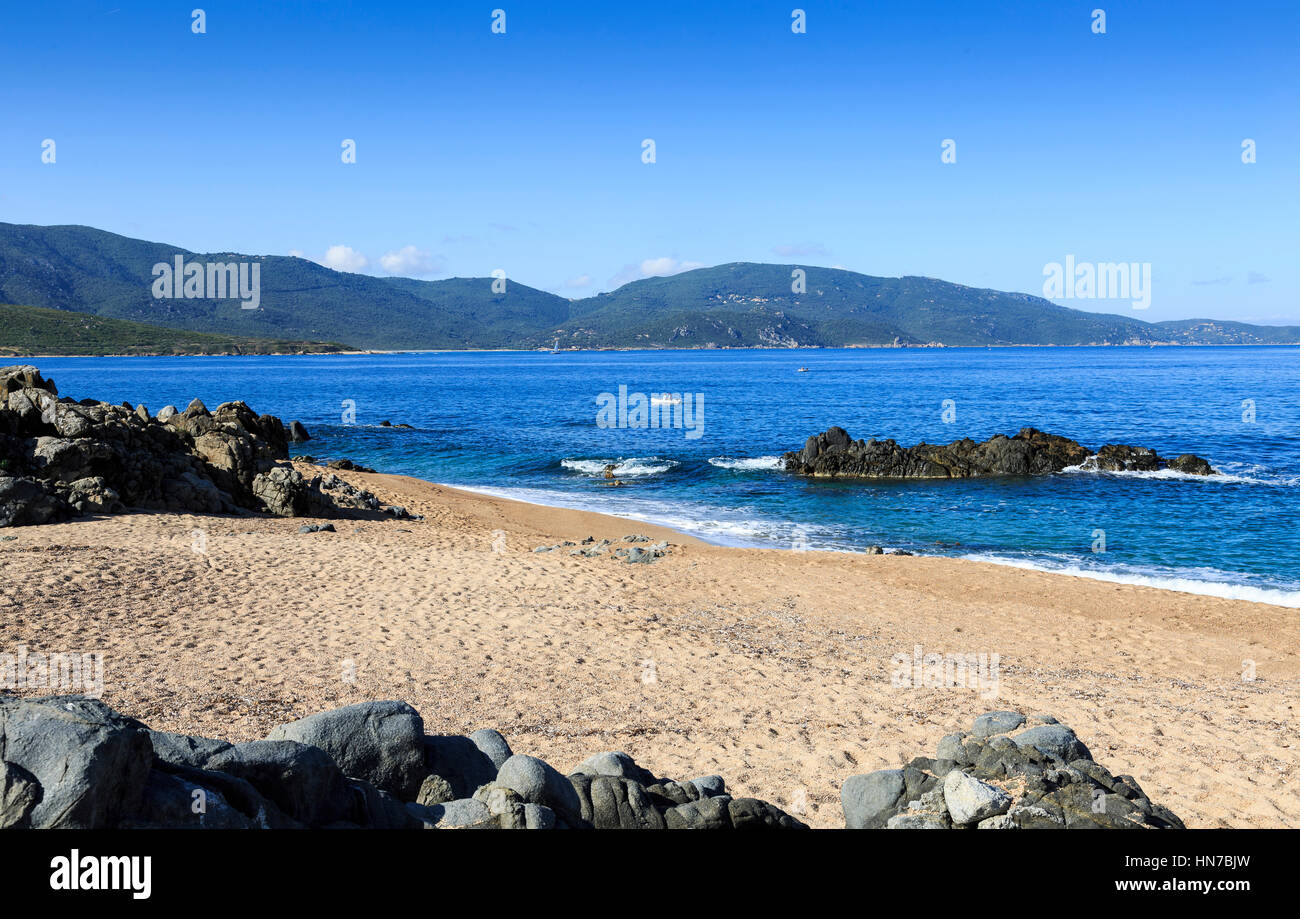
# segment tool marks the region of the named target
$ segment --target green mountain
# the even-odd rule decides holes
[[[258,338],[340,341],[354,347],[378,349],[518,347],[519,332],[508,321],[511,315],[544,317],[567,300],[511,282],[504,295],[491,295],[489,278],[475,284],[469,281],[423,282],[337,272],[301,258],[230,253],[194,253],[178,247],[138,240],[87,227],[0,224],[0,301],[72,310],[185,330]],[[153,297],[153,265],[172,264],[178,254],[187,262],[257,262],[260,274],[260,308],[244,309],[238,299]],[[538,318],[528,332],[550,324],[550,320]],[[493,325],[478,321],[481,312]],[[416,292],[435,284],[434,292]]]
[[[66,310],[0,304],[0,356],[65,355],[135,355],[332,353],[353,350],[346,346],[330,343],[260,339],[170,329],[144,323],[112,319]]]
[[[633,282],[596,297],[572,301],[510,280],[504,293],[494,294],[490,278],[457,278],[433,281],[339,273],[302,258],[192,252],[163,244],[141,241],[86,227],[0,224],[0,302],[18,302],[184,330],[250,338],[340,342],[369,349],[539,348],[560,339],[561,347],[608,348],[811,347],[914,345],[980,346],[989,345],[1300,344],[1300,329],[1208,320],[1149,323],[1129,315],[1108,315],[1068,309],[1036,296],[972,288],[924,277],[878,278],[843,270],[802,266],[735,263]],[[178,255],[186,262],[258,263],[261,301],[253,310],[230,298],[154,298],[154,265],[173,262]],[[799,266],[806,271],[806,293],[791,293],[791,272]]]

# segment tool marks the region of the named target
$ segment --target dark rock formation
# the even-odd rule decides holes
[[[323,749],[351,777],[363,779],[378,788],[405,800],[415,800],[426,775],[423,720],[411,706],[400,702],[375,702],[360,704],[317,714],[274,729],[268,736],[270,740],[291,740]]]
[[[0,694],[0,828],[365,828],[388,829],[451,828],[549,829],[554,828],[801,828],[803,824],[766,801],[728,796],[721,777],[709,776],[684,783],[658,779],[623,753],[597,753],[567,777],[538,758],[513,754],[504,737],[486,728],[468,736],[424,736],[420,714],[402,702],[369,702],[315,715],[272,729],[269,739],[236,744],[214,739],[154,731],[94,700],[73,696],[22,699]]]
[[[1103,471],[1153,471],[1169,467],[1192,474],[1207,475],[1214,471],[1206,460],[1185,454],[1172,461],[1165,461],[1152,450],[1124,445],[1105,445],[1095,454],[1075,441],[1026,427],[1012,437],[998,434],[981,443],[966,438],[946,445],[919,444],[903,448],[893,440],[852,440],[845,430],[836,426],[808,439],[803,449],[783,454],[785,471],[820,477],[910,478],[931,479],[1050,474],[1075,466]]]
[[[970,731],[946,735],[937,746],[937,758],[918,757],[902,768],[849,777],[840,788],[847,828],[938,829],[977,827],[981,829],[1054,828],[1184,828],[1182,821],[1165,807],[1152,803],[1132,776],[1115,776],[1093,760],[1090,752],[1074,732],[1048,715],[1026,716],[1017,712],[995,712],[977,718]]]
[[[27,786],[19,792],[17,810],[2,819],[37,828],[89,829],[114,825],[139,807],[150,769],[152,750],[147,730],[139,722],[116,713],[100,701],[74,696],[33,699],[0,699],[0,755],[7,771],[14,765],[20,781]]]
[[[152,420],[146,408],[59,397],[53,383],[43,378],[35,366],[0,367],[0,527],[54,522],[78,514],[112,514],[129,508],[206,513],[266,512],[282,516],[374,516],[383,508],[376,498],[331,474],[306,477],[288,462],[289,435],[278,417],[257,414],[243,402],[225,402],[212,412],[197,398],[182,413],[167,405]]]

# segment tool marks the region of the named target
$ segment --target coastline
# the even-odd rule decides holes
[[[1286,608],[959,559],[717,546],[663,526],[461,490],[400,476],[336,471],[337,475],[426,517],[422,520],[334,521],[337,533],[299,534],[302,519],[137,513],[11,530],[19,539],[1,543],[0,633],[35,650],[99,649],[107,656],[105,702],[158,728],[253,740],[283,720],[366,699],[404,699],[425,714],[431,732],[462,733],[489,726],[501,730],[515,747],[567,769],[598,748],[621,750],[665,774],[719,772],[740,791],[784,806],[807,799],[806,823],[839,825],[838,785],[851,775],[896,766],[987,710],[1051,711],[1070,724],[1117,773],[1127,772],[1192,826],[1300,826],[1293,702],[1300,694],[1300,625]],[[969,687],[895,686],[894,657],[923,652],[998,655],[997,693]],[[672,543],[667,554],[650,565],[532,550],[544,545],[635,534]]]
[[[1126,573],[1112,570],[1054,569],[1034,561],[976,553],[953,556],[907,551],[914,557],[937,558],[1032,571],[1064,578],[1074,578],[1111,584],[1129,585],[1182,594],[1261,604],[1286,609],[1300,609],[1300,593],[1233,583]],[[797,551],[836,554],[854,557],[867,555],[861,550],[812,548],[797,550],[787,546],[747,544],[741,541],[729,542],[692,532],[678,525],[656,520],[653,516],[644,518],[628,517],[602,511],[521,498],[506,493],[508,488],[459,486],[417,479],[413,480],[469,495],[479,495],[505,501],[557,510],[568,510],[627,521],[628,525],[651,526],[678,537],[721,548],[793,552]],[[885,554],[892,554],[893,547],[885,545]]]
[[[8,355],[3,359],[23,363],[46,359],[71,358],[194,357],[304,357],[417,354],[506,353],[551,353],[562,354],[595,353],[757,351],[788,352],[808,352],[846,350],[954,350],[1071,349],[1232,348],[1298,348],[1298,342],[1231,343],[1200,343],[1166,342],[1109,344],[1101,343],[1067,345],[1047,344],[950,345],[944,344],[859,344],[830,347],[814,346],[772,347],[614,348],[562,348],[556,351],[546,347],[481,349],[473,348],[456,349],[436,348],[330,350],[317,352],[295,351],[255,353],[177,354],[173,352],[113,354],[56,354]]]

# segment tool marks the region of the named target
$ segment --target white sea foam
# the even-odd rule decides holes
[[[1300,484],[1300,478],[1293,476],[1276,476],[1240,473],[1220,471],[1207,475],[1192,474],[1166,468],[1152,471],[1130,470],[1117,471],[1097,469],[1080,464],[1062,469],[1062,473],[1100,475],[1144,479],[1207,482],[1227,484],[1246,484],[1282,487],[1290,487]],[[1258,467],[1253,467],[1257,473],[1261,471]]]
[[[561,461],[561,466],[572,471],[585,475],[603,477],[607,465],[614,464],[613,474],[617,477],[640,477],[656,475],[678,466],[677,461],[653,457],[643,458],[633,457],[624,459],[565,459]]]
[[[1049,562],[999,556],[990,554],[975,553],[960,556],[969,560],[987,562],[1012,567],[1080,577],[1112,583],[1155,587],[1180,592],[1229,599],[1263,603],[1291,608],[1300,608],[1300,590],[1256,586],[1212,578],[1227,576],[1220,572],[1206,570],[1207,579],[1185,576],[1163,571],[1156,573],[1127,569],[1100,569],[1083,566],[1066,560]]]
[[[634,498],[623,495],[619,490],[603,490],[598,494],[580,496],[572,493],[525,487],[488,487],[443,483],[448,487],[470,492],[522,501],[539,505],[599,513],[671,528],[715,544],[736,547],[789,547],[793,542],[795,529],[792,525],[745,516],[745,512],[706,506],[692,507],[640,497]],[[729,518],[729,512],[738,516]]]
[[[447,487],[542,505],[601,513],[668,527],[723,546],[790,549],[798,542],[809,551],[863,552],[861,547],[849,545],[829,532],[810,532],[795,524],[750,516],[729,517],[736,510],[711,507],[690,507],[668,502],[632,500],[613,492],[581,499],[570,493],[518,487],[493,488],[451,484]],[[1192,594],[1268,604],[1290,608],[1300,608],[1300,590],[1257,586],[1232,580],[1238,576],[1211,568],[1191,569],[1183,573],[1168,569],[1143,569],[1132,567],[1095,568],[1079,564],[1075,557],[1063,554],[1047,559],[1026,559],[986,553],[966,553],[957,557],[1018,568],[1080,577],[1112,583],[1146,586]],[[886,553],[897,551],[886,545]]]
[[[779,470],[783,468],[781,456],[763,456],[752,458],[713,457],[707,461],[712,465],[719,468],[736,471],[775,470]]]

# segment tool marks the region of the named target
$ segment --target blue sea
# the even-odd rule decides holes
[[[46,358],[34,360],[66,396],[183,407],[196,395],[210,406],[241,398],[256,410],[303,421],[315,439],[294,449],[324,459],[345,457],[380,470],[540,503],[600,511],[673,527],[727,545],[853,551],[875,544],[922,554],[958,556],[1300,608],[1300,348],[1077,348],[464,353],[276,357]],[[1091,449],[1113,442],[1150,446],[1167,457],[1187,452],[1207,457],[1220,473],[1211,477],[1069,471],[1049,477],[945,481],[833,481],[801,479],[779,470],[778,456],[834,424],[854,436],[938,443],[1033,427],[1074,438]],[[598,423],[601,393],[617,395],[622,386],[630,394],[692,394],[694,429],[612,427]],[[608,488],[602,468],[612,462],[624,488]],[[413,425],[413,430],[382,427],[384,420]]]

